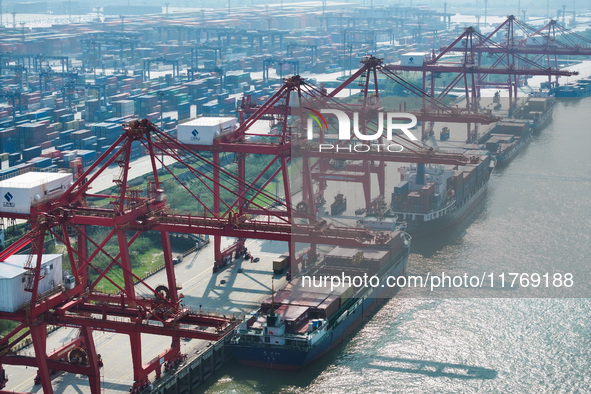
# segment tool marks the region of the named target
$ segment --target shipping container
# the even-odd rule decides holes
[[[33,163],[36,168],[46,168],[52,165],[52,159],[50,158],[35,158],[30,161],[32,163]]]
[[[416,67],[422,67],[424,63],[428,58],[429,55],[428,52],[411,52],[400,55],[401,62],[401,66]]]
[[[207,145],[212,145],[215,138],[224,133],[228,133],[234,131],[237,127],[237,120],[232,117],[202,117],[178,125],[177,130],[177,138],[180,142],[188,144]]]
[[[33,146],[22,151],[23,160],[30,160],[33,158],[40,156],[42,151],[41,146]]]
[[[58,121],[61,123],[64,123],[74,121],[74,114],[63,114],[65,115],[61,115],[58,117]]]
[[[274,274],[281,274],[285,269],[289,267],[289,256],[288,256],[283,255],[278,258],[274,260],[273,261],[273,270]]]
[[[408,181],[403,181],[396,185],[394,189],[394,194],[398,195],[407,194],[409,190],[410,184]]]
[[[2,203],[0,207],[0,212],[19,213],[29,214],[31,206],[43,201],[60,196],[71,184],[73,179],[72,174],[56,173],[28,172],[0,182],[0,199]],[[34,167],[33,163],[29,163],[15,166],[20,170]]]
[[[8,152],[9,154],[9,159],[8,157],[9,163],[9,165],[12,166],[21,160],[21,153],[19,152],[13,152],[15,153]]]
[[[73,149],[74,145],[73,143],[66,143],[55,147],[60,151],[65,151]]]
[[[419,194],[422,196],[431,196],[435,191],[435,184],[433,183],[428,183],[422,187],[419,191]]]

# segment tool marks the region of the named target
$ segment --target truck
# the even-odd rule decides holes
[[[289,256],[283,255],[273,260],[273,270],[274,274],[279,274],[283,273],[285,269],[289,266]]]

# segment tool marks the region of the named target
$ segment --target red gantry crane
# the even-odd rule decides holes
[[[578,75],[578,72],[562,70],[550,67],[545,67],[521,54],[512,48],[496,43],[489,37],[480,34],[474,27],[468,27],[460,36],[449,45],[441,49],[438,54],[433,53],[431,57],[419,65],[387,65],[386,68],[391,71],[413,71],[422,73],[422,89],[429,92],[429,96],[439,99],[446,97],[456,86],[463,87],[465,93],[466,109],[474,111],[478,110],[478,100],[480,96],[480,87],[485,86],[494,86],[508,89],[511,108],[517,96],[520,76],[567,76]],[[435,80],[443,73],[450,73],[455,76],[437,95],[435,92]],[[472,129],[472,123],[467,120],[467,142],[473,142],[477,135],[477,129]],[[506,81],[486,82],[485,78],[490,75],[499,75],[507,77]],[[482,55],[485,51],[491,58],[491,66],[482,66]],[[430,75],[430,87],[427,89],[427,75]]]
[[[486,36],[486,40],[497,41],[501,48],[486,45],[476,46],[475,50],[481,54],[478,59],[480,63],[483,54],[490,53],[516,53],[528,59],[535,64],[540,65],[544,64],[548,68],[559,69],[558,56],[591,56],[591,40],[577,33],[566,28],[553,19],[541,28],[535,28],[517,19],[513,16],[508,16],[506,20]],[[552,86],[552,75],[548,75],[548,82]],[[518,29],[522,32],[523,36],[516,36]],[[555,75],[556,83],[559,75]]]
[[[383,205],[385,193],[386,162],[399,162],[404,163],[462,165],[479,162],[479,157],[468,157],[462,154],[438,152],[431,148],[424,147],[422,143],[410,140],[401,133],[394,135],[392,141],[386,140],[386,133],[372,143],[371,149],[363,152],[351,151],[347,149],[348,145],[366,142],[353,135],[347,140],[338,141],[330,140],[337,148],[326,151],[318,148],[327,141],[331,132],[335,135],[334,126],[328,123],[328,130],[322,132],[317,140],[308,140],[303,133],[294,142],[294,155],[301,156],[303,177],[302,190],[304,204],[300,205],[305,211],[311,212],[310,207],[318,207],[325,202],[323,193],[329,181],[362,183],[365,200],[365,209],[368,214],[377,214]],[[368,55],[363,58],[361,68],[340,85],[328,94],[321,89],[311,87],[316,94],[307,96],[306,105],[299,105],[317,108],[338,109],[348,114],[351,120],[357,114],[360,133],[366,135],[374,135],[380,129],[378,117],[387,111],[398,111],[402,114],[413,114],[420,122],[440,122],[461,123],[472,122],[486,124],[498,121],[500,118],[489,113],[480,113],[465,109],[451,107],[421,90],[390,70],[380,59]],[[385,109],[380,102],[379,76],[389,79],[402,86],[423,102],[422,107],[415,110],[406,108],[405,104],[396,109]],[[339,93],[355,82],[361,89],[357,103],[346,103],[336,98]],[[379,196],[372,198],[371,194],[372,174],[376,174],[379,191]],[[391,144],[397,144],[404,149],[399,152],[390,152],[385,147]],[[314,182],[318,185],[316,193],[312,190]]]
[[[107,331],[125,334],[130,337],[134,379],[133,392],[149,386],[148,376],[154,371],[159,378],[163,362],[166,367],[176,366],[184,357],[180,350],[180,337],[220,340],[239,323],[234,319],[198,313],[181,306],[174,269],[169,236],[170,232],[284,241],[343,245],[360,247],[387,242],[387,238],[377,236],[364,229],[334,227],[328,224],[292,223],[290,206],[258,186],[255,180],[247,181],[216,164],[219,151],[209,158],[196,153],[161,131],[146,119],[125,124],[123,135],[58,198],[42,202],[32,207],[29,215],[3,213],[2,217],[28,219],[32,230],[0,254],[2,261],[28,246],[30,250],[24,267],[26,271],[25,290],[31,293],[31,301],[15,313],[0,312],[0,318],[18,322],[18,326],[0,341],[0,372],[3,364],[31,366],[38,368],[38,379],[45,393],[53,393],[50,371],[64,371],[88,376],[92,394],[100,392],[100,362],[92,337],[92,331]],[[131,265],[129,247],[146,231],[159,232],[162,243],[167,283],[154,289],[135,273]],[[52,236],[66,247],[73,277],[72,286],[58,287],[48,295],[39,293],[39,282],[43,277],[42,256],[45,236]],[[161,174],[169,174],[195,202],[195,214],[178,213],[167,206]],[[149,181],[145,190],[129,186],[130,156],[132,149],[145,149],[150,159]],[[46,341],[48,325],[79,328],[81,335],[54,352],[47,352]],[[142,365],[142,347],[141,334],[152,334],[170,337],[171,345],[152,361]],[[112,193],[93,194],[92,185],[111,164],[117,164],[121,170]],[[207,188],[216,205],[213,209],[178,178],[178,168]],[[289,154],[280,148],[288,136],[284,135],[274,147],[254,144],[252,150],[276,154],[286,179]],[[35,357],[21,355],[11,350],[28,336],[32,339]],[[118,290],[118,294],[105,294],[96,289],[101,280],[107,280]],[[108,228],[107,235],[101,239],[88,235],[87,226]],[[161,153],[175,158],[177,171],[161,159]],[[99,255],[110,260],[106,268],[100,268],[95,261]],[[110,242],[117,242],[118,254],[110,254],[105,247]],[[113,274],[118,269],[123,274],[123,283],[118,283]],[[69,348],[75,348],[77,353],[63,357]],[[92,200],[107,201],[106,205],[96,205]],[[241,151],[238,143],[233,145],[237,154]],[[234,141],[232,136],[227,136],[226,142]]]
[[[313,183],[318,182],[321,194],[328,178],[321,173],[327,171],[329,157],[315,149],[318,142],[304,138],[305,105],[360,111],[367,121],[362,127],[363,133],[373,132],[376,122],[368,116],[378,108],[366,88],[363,105],[350,108],[335,100],[334,95],[345,86],[329,94],[309,84],[300,76],[293,76],[264,104],[255,107],[245,100],[241,109],[243,113],[241,124],[235,131],[221,134],[210,146],[183,145],[147,120],[132,121],[124,126],[122,135],[58,198],[40,201],[27,215],[2,213],[1,217],[28,220],[32,230],[0,254],[2,260],[28,247],[25,290],[31,293],[31,301],[23,308],[14,313],[0,312],[0,318],[18,322],[18,326],[0,341],[0,372],[3,364],[32,366],[38,369],[38,379],[45,393],[53,393],[50,371],[64,371],[88,376],[91,392],[100,393],[100,360],[92,336],[93,331],[109,331],[128,335],[130,339],[134,380],[132,391],[136,392],[149,385],[149,374],[160,376],[162,365],[172,368],[185,358],[180,349],[180,337],[218,340],[228,334],[238,322],[234,319],[198,313],[181,306],[170,244],[170,233],[203,234],[214,236],[215,257],[214,271],[222,268],[234,256],[243,256],[245,238],[288,242],[291,259],[291,272],[296,273],[295,242],[309,244],[313,256],[317,244],[365,247],[387,243],[389,237],[360,228],[340,227],[319,219],[311,208],[319,194],[312,191]],[[361,158],[355,153],[342,152],[330,157],[350,161],[349,169],[364,174],[378,173],[382,194],[386,161],[462,164],[477,160],[460,155],[445,154],[426,149],[419,144],[400,139],[409,150],[399,154],[372,152]],[[146,231],[160,233],[167,284],[153,288],[133,271],[129,248]],[[39,293],[39,281],[43,278],[42,255],[46,236],[52,236],[66,247],[72,273],[71,285],[60,287],[48,294]],[[472,121],[493,122],[494,117],[442,106],[438,111],[416,111],[417,118],[451,121],[468,116]],[[80,336],[50,354],[46,348],[47,325],[80,328]],[[144,187],[130,187],[131,151],[142,148],[150,159]],[[170,337],[171,345],[150,362],[143,365],[141,333]],[[194,204],[190,214],[176,211],[167,205],[166,192],[170,182],[174,183]],[[348,84],[363,74],[368,88],[370,77],[377,81],[376,71],[384,72],[396,79],[378,59],[366,57],[360,70],[349,79]],[[302,200],[295,209],[288,164],[302,158]],[[93,193],[91,187],[110,165],[117,164],[120,170],[111,192]],[[270,158],[252,179],[246,179],[247,158],[251,154]],[[258,134],[250,131],[255,122],[262,119],[272,119],[278,132],[274,134]],[[12,350],[29,335],[32,341],[35,357],[20,355]],[[237,168],[235,172],[221,165],[221,156],[233,154]],[[107,281],[119,291],[116,295],[98,291],[100,281]],[[230,249],[221,250],[221,236],[239,239]],[[267,191],[271,182],[279,182],[283,197]],[[91,236],[88,229],[96,227],[108,229],[104,237]],[[111,242],[117,243],[117,254],[109,253],[105,245]],[[96,264],[99,255],[109,261],[105,268]],[[193,182],[208,191],[202,194],[194,192]],[[171,156],[175,165],[165,164],[162,155]],[[122,273],[122,282],[117,281],[114,271]],[[163,182],[164,174],[172,181]],[[349,179],[360,182],[360,176]],[[368,191],[370,183],[363,181]]]

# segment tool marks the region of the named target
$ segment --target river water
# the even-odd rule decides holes
[[[317,393],[352,392],[524,392],[589,391],[591,386],[591,297],[586,286],[591,282],[584,268],[591,250],[591,129],[591,98],[557,102],[552,122],[508,166],[493,173],[487,195],[468,217],[451,231],[433,237],[415,240],[409,263],[409,274],[431,272],[450,269],[454,272],[505,269],[523,272],[550,270],[575,273],[573,291],[559,294],[569,298],[551,298],[552,292],[513,292],[506,289],[491,289],[470,293],[470,297],[434,298],[412,289],[403,289],[347,340],[324,358],[297,373],[282,373],[241,366],[234,360],[209,380],[204,388],[208,393],[221,392],[257,393],[286,392]]]

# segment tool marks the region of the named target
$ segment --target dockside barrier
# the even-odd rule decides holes
[[[187,359],[177,370],[164,373],[161,378],[153,383],[150,393],[165,394],[187,394],[194,393],[196,388],[199,386],[216,371],[221,368],[230,357],[230,352],[227,351],[226,344],[231,340],[231,333],[209,346],[205,345],[197,349],[196,353],[189,354]]]

